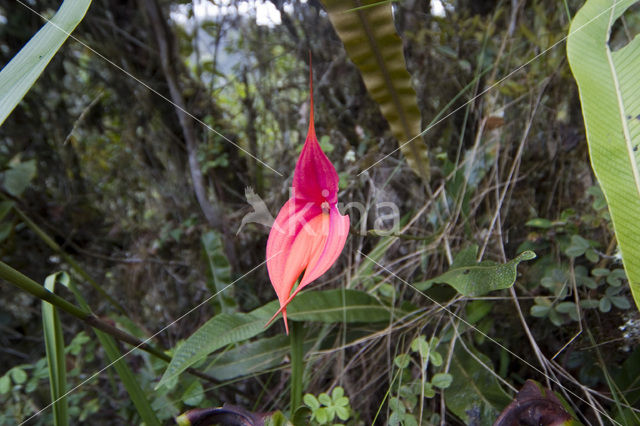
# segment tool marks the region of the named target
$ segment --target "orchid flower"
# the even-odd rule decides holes
[[[325,273],[335,262],[343,248],[348,234],[350,221],[348,216],[341,215],[337,207],[338,177],[336,170],[321,148],[315,134],[313,110],[313,86],[310,80],[310,122],[306,139],[295,168],[291,197],[280,210],[269,235],[266,251],[268,273],[280,303],[280,308],[267,324],[274,320],[281,311],[288,335],[286,307],[298,292]],[[296,289],[291,293],[296,282],[304,270],[304,274]]]

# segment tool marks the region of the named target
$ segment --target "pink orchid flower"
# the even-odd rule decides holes
[[[339,179],[336,170],[321,148],[315,134],[313,110],[313,87],[310,81],[310,122],[307,137],[295,168],[291,197],[280,210],[269,235],[266,251],[268,273],[280,303],[280,308],[267,324],[274,320],[281,311],[288,335],[286,307],[298,292],[325,273],[335,262],[343,249],[349,230],[350,221],[348,216],[341,215],[336,205]],[[291,293],[294,285],[304,270],[304,274],[296,289]]]

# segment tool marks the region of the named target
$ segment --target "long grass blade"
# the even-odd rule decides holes
[[[55,426],[65,426],[69,424],[68,407],[68,402],[65,395],[67,391],[66,370],[66,366],[64,350],[65,346],[59,315],[56,308],[49,303],[43,300],[42,303],[42,316],[46,355],[48,366],[50,382],[50,391],[53,404],[53,417]],[[55,290],[55,282],[60,281],[63,285],[67,285],[69,278],[67,274],[63,272],[59,272],[48,276],[45,280],[45,288],[53,293]]]
[[[20,51],[0,72],[0,126],[33,85],[56,53],[64,43],[69,35],[81,21],[90,5],[92,0],[66,0],[51,20],[44,25]]]

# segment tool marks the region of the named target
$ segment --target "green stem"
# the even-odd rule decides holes
[[[23,212],[16,206],[14,205],[14,211],[31,230],[46,244],[53,250],[57,252],[65,261],[68,264],[102,296],[107,300],[123,314],[127,315],[124,307],[103,289],[72,257],[68,254],[43,230],[36,224]],[[4,195],[1,197],[6,200],[10,200]]]
[[[304,340],[304,330],[302,322],[292,321],[290,331],[290,346],[291,368],[291,377],[290,381],[291,395],[291,415],[293,416],[296,410],[300,405],[302,401],[304,362],[303,358],[304,354],[303,344]]]
[[[3,262],[0,261],[0,278],[40,299],[45,301],[81,320],[90,326],[106,333],[121,341],[125,342],[133,346],[151,354],[167,362],[171,362],[171,358],[163,351],[112,325],[102,320],[88,310],[83,309],[69,302]],[[188,372],[210,382],[217,383],[217,381],[212,377],[189,368]]]

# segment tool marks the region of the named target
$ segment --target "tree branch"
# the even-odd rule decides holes
[[[171,98],[175,108],[186,144],[189,167],[193,185],[197,200],[204,215],[210,226],[219,231],[223,231],[223,224],[222,215],[219,207],[209,202],[201,170],[197,158],[197,148],[192,119],[187,113],[185,102],[178,84],[177,73],[175,67],[179,60],[172,46],[170,32],[157,0],[145,0],[147,12],[156,40],[158,47],[162,69],[169,88]]]

